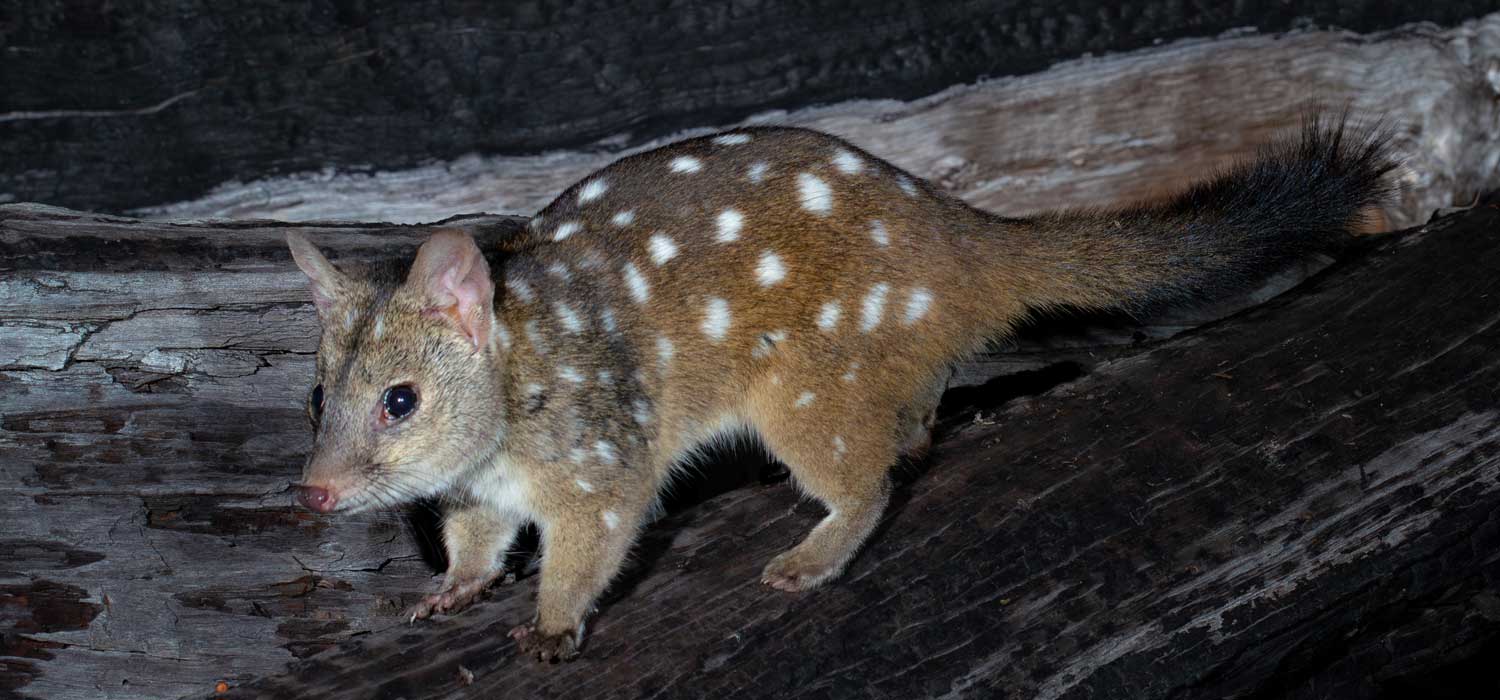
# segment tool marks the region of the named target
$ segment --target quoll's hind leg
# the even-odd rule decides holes
[[[915,460],[922,460],[931,449],[938,408],[947,385],[947,374],[941,379],[928,383],[925,388],[898,412],[899,434],[904,436],[898,448],[900,455]]]
[[[761,581],[779,590],[796,591],[811,589],[839,575],[877,525],[889,499],[888,472],[897,455],[891,436],[895,434],[894,415],[882,420],[864,416],[851,420],[829,421],[827,415],[800,425],[789,415],[761,427],[761,433],[772,453],[786,464],[801,488],[819,499],[830,511],[799,544],[774,558],[764,569]],[[846,426],[835,431],[819,429],[830,424]]]
[[[409,620],[423,619],[437,613],[455,612],[466,607],[502,573],[505,553],[515,539],[521,523],[513,517],[502,514],[485,505],[461,505],[445,513],[443,537],[449,564],[442,584],[437,592],[429,595],[406,612]]]

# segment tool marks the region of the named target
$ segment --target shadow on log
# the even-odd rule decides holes
[[[1025,372],[995,379],[968,365],[971,388],[949,392],[947,433],[923,474],[909,474],[882,529],[840,582],[808,595],[786,596],[757,584],[760,567],[822,515],[784,482],[745,485],[679,510],[644,533],[633,567],[606,598],[581,661],[551,668],[518,661],[504,631],[531,614],[535,580],[527,577],[459,616],[408,626],[395,615],[427,588],[433,571],[402,517],[323,518],[292,508],[285,484],[297,475],[310,438],[301,409],[317,331],[303,285],[281,242],[289,224],[156,225],[31,206],[0,207],[0,452],[0,621],[0,693],[50,698],[205,696],[221,680],[239,697],[514,697],[953,696],[1030,698],[1373,697],[1407,688],[1430,669],[1469,662],[1500,639],[1500,407],[1495,388],[1500,381],[1500,202],[1493,200],[1409,233],[1380,238],[1289,292],[1257,307],[1160,342],[1132,343],[1127,332],[1116,345],[1057,347],[1040,331],[1027,344]],[[339,256],[389,255],[413,248],[425,227],[295,225]],[[519,226],[513,219],[457,219],[491,243]]]

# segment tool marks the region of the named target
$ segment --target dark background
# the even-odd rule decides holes
[[[865,0],[815,3],[783,0],[691,1],[538,0],[497,3],[452,0],[279,2],[270,0],[0,0],[0,201],[33,201],[88,210],[117,211],[192,198],[223,182],[331,167],[347,170],[399,168],[474,152],[519,154],[588,144],[625,133],[621,146],[688,127],[732,122],[761,111],[857,98],[913,98],[981,78],[1037,71],[1063,59],[1251,26],[1263,32],[1333,26],[1367,32],[1425,19],[1447,26],[1500,8],[1500,3],[1463,0],[1396,2],[1317,0],[1015,0],[944,2]]]

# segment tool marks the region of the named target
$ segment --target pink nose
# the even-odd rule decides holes
[[[297,500],[308,509],[321,513],[327,513],[332,511],[337,501],[336,496],[326,489],[321,487],[302,485],[297,488]]]

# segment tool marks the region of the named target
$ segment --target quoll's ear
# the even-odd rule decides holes
[[[327,260],[316,247],[302,235],[296,232],[288,232],[287,241],[296,265],[308,276],[314,302],[322,319],[326,320],[341,290],[347,283],[345,276]]]
[[[476,350],[488,341],[493,321],[494,288],[488,265],[472,237],[464,231],[443,230],[435,233],[419,250],[406,282],[407,286],[419,291],[426,300],[428,313],[448,319],[467,337]]]

